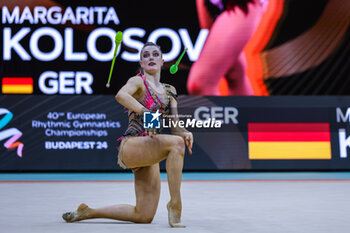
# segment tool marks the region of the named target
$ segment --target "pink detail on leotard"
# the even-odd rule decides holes
[[[137,76],[140,76],[143,80],[146,87],[145,97],[144,98],[142,102],[142,103],[145,107],[151,111],[163,110],[166,108],[167,104],[162,102],[158,97],[157,95],[152,95],[150,91],[149,85],[147,84],[146,79],[140,72]],[[156,99],[156,100],[154,99],[155,97]]]
[[[137,75],[140,76],[143,80],[146,87],[146,91],[145,96],[143,100],[143,105],[148,109],[152,111],[153,106],[154,108],[155,102],[149,90],[148,83],[147,85],[146,78],[140,73]]]

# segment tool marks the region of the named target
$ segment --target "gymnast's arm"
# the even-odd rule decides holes
[[[137,101],[137,97],[141,96],[142,93],[144,93],[145,89],[143,82],[143,81],[140,77],[136,76],[130,78],[127,82],[118,92],[115,97],[116,100],[122,105],[128,109],[142,115],[144,111],[148,111],[142,104]]]
[[[180,127],[172,127],[171,130],[172,134],[182,137],[184,139],[187,146],[189,150],[189,153],[192,154],[192,147],[194,139],[193,138],[193,134],[189,131],[184,128]],[[178,116],[178,112],[177,108],[178,104],[176,99],[172,96],[171,97],[171,101],[170,103],[172,119],[173,121],[177,121],[179,120]],[[171,87],[171,92],[175,94],[176,94],[176,90],[172,85]]]

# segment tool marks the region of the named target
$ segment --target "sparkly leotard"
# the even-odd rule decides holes
[[[141,77],[143,81],[146,88],[144,96],[139,101],[144,107],[151,111],[156,111],[158,110],[164,114],[170,114],[170,98],[171,96],[176,99],[178,96],[171,91],[171,86],[167,84],[163,84],[165,91],[164,96],[158,95],[151,89],[147,83],[146,79],[140,72],[137,76]],[[119,144],[118,147],[119,152],[118,157],[118,163],[121,167],[126,168],[125,164],[122,161],[122,157],[121,150],[122,152],[122,147],[126,140],[125,139],[129,136],[147,136],[143,127],[143,116],[133,111],[129,110],[128,112],[129,122],[128,126],[122,137],[117,140]]]

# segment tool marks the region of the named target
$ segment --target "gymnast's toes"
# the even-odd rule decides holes
[[[88,210],[88,206],[84,203],[80,204],[76,211],[71,212],[67,212],[62,215],[62,218],[67,222],[73,222],[82,220],[84,215]]]

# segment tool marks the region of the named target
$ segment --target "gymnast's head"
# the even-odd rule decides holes
[[[164,58],[163,60],[162,52],[160,46],[152,42],[146,42],[140,52],[140,66],[143,71],[147,73],[152,74],[158,72],[161,68],[164,63]]]

